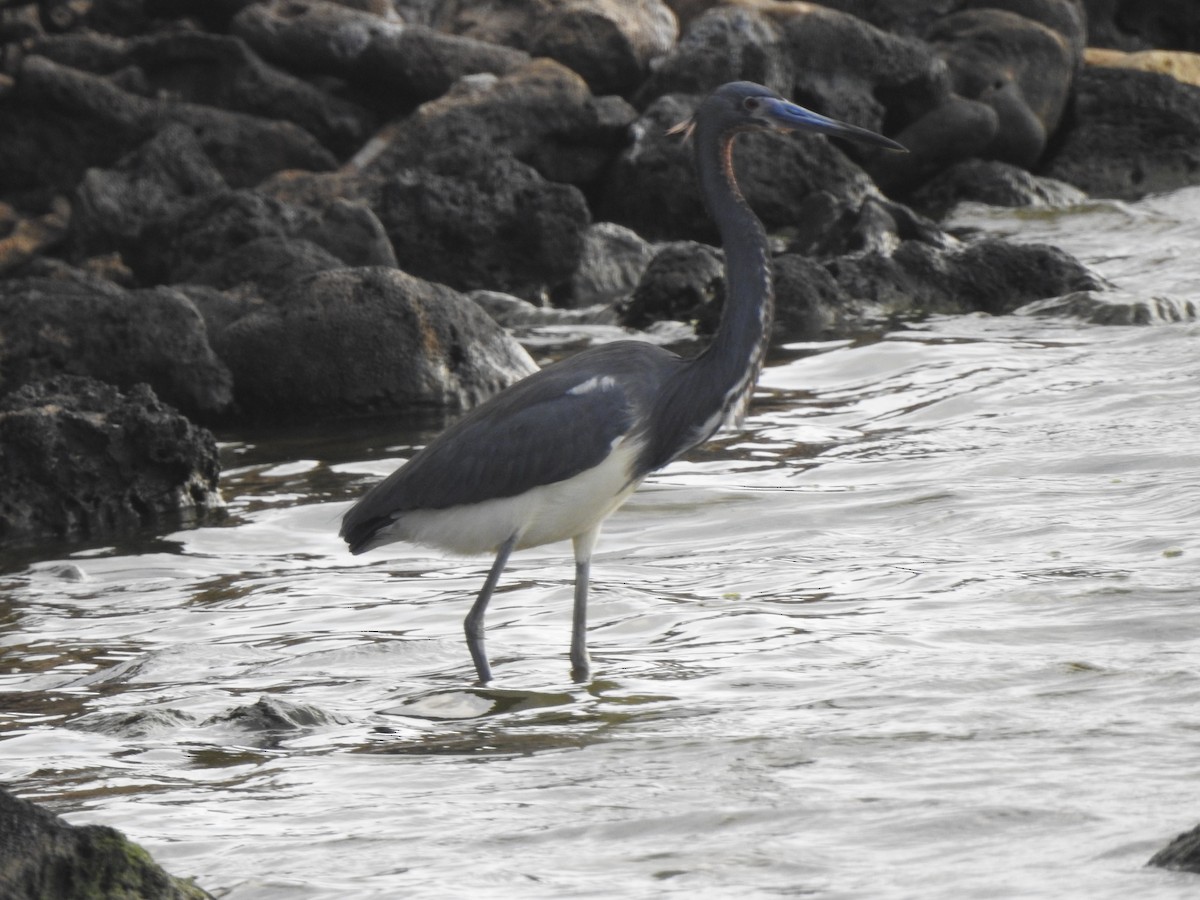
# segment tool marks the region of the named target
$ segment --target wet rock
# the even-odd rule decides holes
[[[120,897],[133,900],[212,900],[212,896],[190,882],[171,876],[153,861],[147,852],[114,829],[99,825],[73,826],[43,807],[14,796],[0,787],[0,854],[5,862],[0,877],[0,895],[18,900],[25,898]]]
[[[210,416],[224,411],[232,397],[230,372],[211,350],[204,321],[188,297],[169,287],[128,291],[105,281],[76,274],[73,278],[28,278],[8,280],[0,294],[0,332],[5,336],[0,351],[0,389],[10,391],[28,382],[60,374],[88,375],[126,389],[147,381],[161,398],[193,415]]]
[[[446,155],[430,161],[429,167],[402,170],[383,184],[376,211],[392,243],[400,268],[415,275],[446,284],[459,290],[498,289],[530,299],[565,283],[579,266],[590,216],[584,196],[573,186],[546,181],[533,169],[504,154],[484,160]]]
[[[1078,79],[1073,123],[1055,153],[1042,169],[1042,173],[1073,185],[1094,196],[1130,199],[1200,183],[1200,87],[1184,84],[1167,75],[1123,69],[1087,67]]]
[[[631,230],[611,222],[601,222],[591,225],[584,234],[583,246],[578,265],[570,277],[564,297],[555,297],[573,308],[611,303],[632,293],[655,254],[655,248]]]
[[[1194,301],[1182,298],[1157,296],[1147,297],[1120,291],[1085,290],[1034,302],[1021,307],[1015,311],[1018,315],[1041,316],[1060,316],[1073,318],[1099,325],[1140,325],[1165,324],[1195,321],[1200,313],[1200,306]]]
[[[700,97],[669,95],[654,102],[633,127],[631,143],[619,156],[607,180],[598,215],[631,228],[648,240],[692,239],[717,244],[718,235],[706,212],[694,179],[691,145],[666,131],[690,116]],[[733,161],[744,195],[769,230],[791,225],[806,198],[821,190],[837,197],[840,202],[857,209],[865,197],[878,192],[865,172],[831,143],[815,135],[750,133],[739,139]]]
[[[469,408],[536,369],[530,357],[474,303],[446,286],[427,282],[390,268],[332,269],[299,281],[267,303],[250,304],[212,339],[215,347],[233,372],[237,406],[243,416],[265,421],[387,413],[406,413],[425,408]]]
[[[239,706],[206,720],[203,725],[231,724],[248,731],[262,732],[293,731],[302,728],[308,728],[339,723],[341,719],[311,705],[292,703],[263,695],[254,704]]]
[[[1087,194],[1073,186],[1050,178],[1036,176],[1016,166],[1002,162],[971,159],[953,165],[927,182],[910,197],[911,206],[936,219],[944,218],[958,203],[966,201],[1004,207],[1063,207],[1081,203],[1087,199]]]
[[[674,14],[663,0],[571,0],[562,4],[546,4],[548,8],[535,24],[530,50],[533,55],[550,57],[562,63],[581,75],[595,94],[625,94],[633,90],[644,78],[652,61],[668,52],[678,38],[678,24]]]
[[[125,394],[111,386],[81,376],[61,376],[28,384],[0,399],[0,478],[6,487],[0,498],[0,544],[13,545],[48,539],[72,540],[109,538],[150,527],[165,528],[194,522],[222,504],[217,487],[219,464],[214,437],[159,401],[147,385],[138,385]]]
[[[905,240],[919,240],[936,247],[946,247],[949,240],[936,224],[905,206],[877,195],[868,195],[857,205],[821,190],[807,197],[796,213],[796,225],[788,230],[788,250],[802,254],[825,258],[854,253],[871,252],[889,255]]]
[[[1065,252],[1046,245],[1023,245],[990,238],[946,250],[918,240],[906,240],[891,254],[870,253],[829,260],[825,264],[843,292],[855,300],[871,304],[887,315],[908,315],[920,313],[954,314],[975,311],[996,315],[1008,313],[1029,302],[1083,290],[1099,290],[1107,287],[1101,279]]]
[[[505,152],[537,169],[547,179],[580,185],[595,181],[626,141],[628,126],[637,118],[634,109],[617,97],[594,97],[578,75],[551,60],[539,60],[519,67],[503,77],[481,76],[464,80],[439,99],[424,104],[411,115],[381,132],[353,161],[361,172],[386,174],[402,167],[422,165],[433,154],[450,153],[458,157],[473,157],[481,162]]]
[[[207,154],[228,183],[235,186],[255,184],[273,172],[288,168],[319,170],[334,168],[334,158],[311,135],[289,122],[272,121],[195,104],[145,98],[116,86],[110,79],[62,66],[42,56],[27,56],[22,63],[12,93],[0,102],[0,130],[7,138],[0,145],[0,191],[28,190],[32,184],[69,191],[91,166],[106,167],[168,125],[179,123],[193,130]]]
[[[1158,852],[1148,861],[1147,865],[1179,871],[1200,873],[1200,825],[1190,831],[1177,835],[1168,845]]]
[[[723,254],[709,245],[691,241],[666,243],[654,256],[638,284],[628,305],[621,313],[621,324],[642,330],[655,321],[674,320],[696,323],[696,331],[710,334],[715,328],[724,298],[724,279]]]
[[[196,724],[195,718],[187,713],[169,708],[159,709],[143,709],[112,711],[101,710],[88,713],[71,720],[68,725],[73,729],[126,738],[140,738],[172,732]]]
[[[843,291],[825,266],[810,257],[794,254],[782,254],[773,260],[776,302],[773,337],[776,342],[826,340],[841,336],[862,326],[869,312]]]
[[[751,8],[732,6],[716,6],[700,15],[689,23],[677,45],[657,63],[639,90],[636,99],[638,106],[643,108],[656,98],[668,94],[702,94],[727,81],[747,80],[763,84],[783,94],[789,94],[794,76],[793,60],[785,50],[779,29],[763,14]]]
[[[530,60],[523,51],[452,35],[443,34],[423,26],[404,24],[367,12],[320,0],[276,0],[249,5],[234,17],[230,29],[265,58],[293,72],[334,75],[369,91],[384,109],[402,110],[439,96],[463,76],[482,73],[502,74]]]

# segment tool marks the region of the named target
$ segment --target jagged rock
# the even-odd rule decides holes
[[[97,279],[78,276],[71,279],[27,278],[9,280],[0,293],[0,331],[5,337],[0,349],[0,390],[10,391],[28,382],[60,374],[89,375],[126,389],[147,381],[164,400],[194,415],[209,416],[222,412],[231,401],[231,374],[211,350],[204,321],[188,297],[168,287],[129,291]]]
[[[716,229],[706,213],[694,179],[691,147],[681,138],[666,133],[670,127],[689,117],[700,97],[670,95],[656,100],[635,124],[631,145],[619,156],[607,180],[600,204],[600,217],[628,226],[649,240],[691,239],[717,243]],[[804,199],[818,191],[826,191],[856,210],[866,196],[877,192],[868,175],[824,138],[812,135],[751,133],[740,138],[733,157],[742,192],[770,230],[792,224]]]
[[[376,211],[392,242],[400,268],[415,275],[444,283],[459,290],[492,289],[505,291],[530,298],[564,284],[578,267],[590,218],[585,198],[574,186],[546,181],[533,169],[504,154],[487,159],[457,157],[449,154],[432,159],[427,167],[402,170],[383,183]]]
[[[135,385],[126,395],[109,385],[81,376],[59,376],[28,384],[0,399],[0,479],[6,486],[0,498],[0,545],[22,544],[45,539],[96,540],[152,527],[167,528],[197,521],[205,512],[223,505],[217,487],[219,467],[215,438],[158,400],[146,384]]]
[[[402,24],[371,13],[319,0],[274,0],[247,6],[232,19],[231,30],[267,59],[293,72],[335,75],[370,91],[380,105],[393,110],[406,109],[443,94],[460,77],[484,72],[502,74],[530,60],[527,53],[514,49],[438,32],[424,26]]]
[[[153,283],[194,282],[226,287],[245,282],[283,286],[287,280],[286,258],[300,263],[295,275],[346,265],[395,265],[395,258],[381,223],[365,204],[335,198],[323,210],[294,205],[260,192],[244,190],[212,193],[189,204],[181,215],[172,221],[159,221],[139,232],[138,241],[125,247],[126,260],[141,279]],[[272,247],[271,254],[256,256],[246,245],[265,240],[259,247]],[[297,242],[291,247],[283,246],[289,241]]]
[[[643,108],[656,98],[668,94],[704,94],[714,87],[729,81],[746,80],[763,84],[783,94],[789,94],[794,80],[794,62],[784,47],[779,29],[763,14],[753,9],[734,6],[716,6],[700,15],[688,24],[676,46],[656,64],[638,91],[636,98],[638,106]]]
[[[204,151],[194,131],[185,125],[168,126],[118,161],[112,168],[92,168],[87,171],[75,192],[75,213],[71,237],[72,255],[78,259],[113,251],[129,253],[141,249],[143,233],[151,239],[205,195],[226,190],[225,180]]]
[[[64,191],[72,189],[90,166],[108,166],[170,124],[179,123],[194,131],[212,162],[232,186],[255,184],[279,169],[294,168],[321,170],[334,168],[334,157],[308,133],[289,122],[274,121],[200,105],[145,98],[119,88],[112,80],[60,65],[44,57],[32,55],[23,59],[12,93],[0,101],[0,168],[0,191],[28,190],[31,184]]]
[[[870,253],[828,260],[824,263],[846,296],[874,305],[886,315],[925,313],[957,313],[980,311],[995,315],[1008,313],[1031,301],[1083,290],[1099,290],[1107,286],[1101,279],[1065,252],[1047,245],[1010,243],[999,239],[987,238],[964,246],[942,249],[918,240],[906,240],[891,254]]]
[[[1078,78],[1073,123],[1056,151],[1043,168],[1041,173],[1074,185],[1093,196],[1130,199],[1200,183],[1200,87],[1184,84],[1167,75],[1123,69],[1087,67]]]
[[[421,166],[431,155],[449,152],[459,157],[472,156],[484,160],[503,152],[531,165],[549,180],[581,184],[595,181],[626,141],[627,128],[636,118],[635,110],[618,97],[593,97],[581,77],[558,63],[544,59],[520,66],[502,77],[480,76],[463,80],[444,96],[422,105],[415,113],[384,130],[355,160],[356,168],[366,173],[390,173],[401,167]]]
[[[233,372],[237,405],[242,416],[263,420],[405,413],[428,408],[469,408],[536,369],[530,357],[473,302],[445,286],[427,282],[393,269],[375,267],[330,270],[299,281],[268,303],[254,304],[213,336],[214,346]]]
[[[1159,296],[1142,296],[1120,291],[1085,290],[1037,301],[1018,308],[1015,312],[1020,315],[1041,316],[1063,316],[1101,325],[1138,325],[1163,324],[1195,321],[1200,315],[1200,306],[1194,301],[1182,298]]]
[[[192,883],[170,875],[154,862],[146,851],[112,828],[98,825],[74,826],[34,803],[16,797],[0,787],[0,895],[15,900],[30,898],[126,898],[130,900],[212,900],[212,896]]]
[[[959,202],[968,201],[1003,207],[1062,207],[1080,203],[1087,199],[1087,194],[1073,186],[1054,179],[1035,176],[1016,166],[1004,162],[969,159],[951,166],[925,183],[910,199],[911,206],[936,219],[944,218]]]

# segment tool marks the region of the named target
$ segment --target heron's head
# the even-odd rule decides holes
[[[867,129],[820,115],[787,100],[768,88],[751,82],[730,82],[716,89],[701,104],[691,118],[673,127],[668,133],[690,135],[698,126],[721,135],[750,130],[799,131],[824,134],[892,150],[906,151],[903,145]]]

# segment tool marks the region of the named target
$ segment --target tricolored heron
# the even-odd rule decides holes
[[[737,133],[755,130],[813,131],[901,151],[904,147],[871,131],[814,114],[758,84],[737,81],[718,88],[702,102],[692,118],[671,131],[693,136],[696,167],[704,200],[723,240],[727,295],[720,323],[708,348],[690,360],[645,342],[619,341],[591,348],[531,375],[472,410],[365,495],[345,514],[340,532],[354,554],[394,541],[407,541],[465,554],[495,553],[495,561],[464,623],[467,643],[481,684],[492,680],[484,645],[484,615],[494,589],[512,551],[571,538],[576,562],[571,649],[572,677],[581,682],[590,676],[586,624],[590,558],[602,524],[650,474],[706,440],[724,423],[741,417],[761,368],[770,333],[774,302],[765,230],[739,191],[732,168],[732,144]]]

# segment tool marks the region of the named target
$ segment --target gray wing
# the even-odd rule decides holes
[[[621,341],[592,348],[535,373],[471,411],[364,496],[343,518],[341,533],[354,553],[365,547],[377,530],[390,524],[397,513],[420,509],[440,509],[518,495],[532,488],[565,480],[601,463],[619,439],[638,428],[663,380],[682,363],[678,356],[658,347],[640,342]]]

